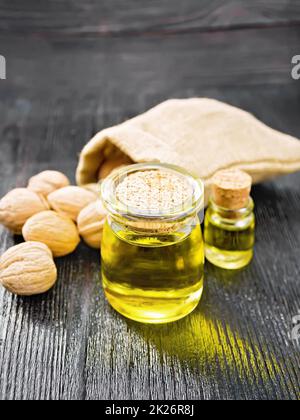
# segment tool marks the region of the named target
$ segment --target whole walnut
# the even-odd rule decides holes
[[[31,217],[25,224],[22,231],[24,239],[27,241],[36,241],[41,242],[48,246],[55,258],[65,256],[73,252],[77,247],[80,241],[80,239],[76,225],[71,219],[61,214],[51,211],[45,211]]]
[[[28,185],[28,189],[42,195],[46,197],[52,192],[56,190],[70,185],[69,179],[62,173],[58,171],[48,170],[40,173],[30,178]]]
[[[104,224],[106,219],[107,213],[100,201],[92,203],[83,209],[80,213],[77,220],[78,227],[79,233],[82,237],[86,244],[93,248],[98,249],[100,248],[101,244],[103,229]]]
[[[16,234],[21,234],[23,226],[30,217],[38,213],[49,209],[49,205],[46,199],[32,191],[31,191],[26,188],[16,188],[11,191],[0,200],[0,223],[2,224]]]
[[[76,221],[79,214],[81,210],[91,203],[96,201],[97,197],[95,193],[84,188],[79,187],[75,186],[68,186],[55,191],[48,195],[47,199],[52,209],[59,213],[66,215],[74,221]]]
[[[7,250],[0,258],[0,283],[9,291],[15,294],[27,296],[43,293],[49,290],[55,283],[57,279],[57,270],[50,249],[44,244],[37,242],[27,242],[15,246]]]

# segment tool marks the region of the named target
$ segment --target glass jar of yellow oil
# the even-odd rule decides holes
[[[225,170],[217,173],[212,181],[212,196],[206,213],[204,231],[206,257],[212,264],[225,269],[240,269],[248,265],[252,261],[255,238],[255,228],[254,203],[250,195],[252,179],[249,175],[241,171],[235,170]]]
[[[105,294],[112,307],[127,318],[146,323],[165,323],[178,320],[193,311],[200,301],[203,289],[204,261],[204,246],[198,213],[203,207],[204,188],[202,182],[178,167],[160,164],[140,164],[129,166],[116,171],[102,183],[102,198],[108,214],[103,233],[101,252],[102,256],[102,277]]]

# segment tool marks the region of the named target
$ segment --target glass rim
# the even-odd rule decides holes
[[[214,201],[213,197],[210,197],[210,200],[209,200],[213,210],[218,212],[222,212],[224,215],[228,215],[230,219],[230,215],[234,215],[233,214],[241,216],[246,216],[252,212],[253,212],[255,208],[255,204],[253,199],[250,195],[246,206],[239,209],[230,209],[220,206]]]
[[[100,182],[101,199],[109,214],[122,217],[126,219],[135,220],[143,219],[155,221],[171,221],[183,219],[199,212],[204,206],[204,184],[202,180],[180,166],[170,164],[153,162],[141,163],[129,165],[113,171],[109,176]],[[149,171],[151,170],[162,170],[174,173],[185,178],[192,187],[192,194],[185,202],[171,208],[162,210],[149,211],[135,207],[128,206],[117,198],[116,193],[116,186],[129,175],[141,171]]]

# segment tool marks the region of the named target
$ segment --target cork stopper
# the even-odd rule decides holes
[[[189,198],[192,198],[193,190],[190,184],[184,177],[174,173],[160,170],[151,170],[147,171],[139,171],[131,174],[125,178],[116,188],[116,196],[119,201],[138,212],[156,215],[166,212],[172,212],[174,208],[179,207],[184,208],[184,205]],[[157,233],[168,233],[179,228],[179,224],[175,222],[171,223],[165,223],[157,217],[153,219],[146,218],[133,221],[128,220],[127,225],[137,230],[150,231]]]
[[[183,207],[187,200],[192,197],[193,193],[192,187],[186,178],[178,174],[160,170],[151,170],[147,171],[139,171],[129,175],[116,187],[116,197],[125,205],[140,211],[146,211],[151,213],[168,212],[179,206]]]
[[[103,202],[110,215],[125,225],[139,231],[145,231],[153,233],[170,233],[181,228],[188,223],[192,223],[195,215],[203,207],[204,188],[202,182],[182,169],[172,165],[156,163],[147,163],[128,166],[110,175],[101,185],[101,193]]]
[[[252,183],[252,179],[250,175],[240,170],[224,170],[216,173],[212,180],[212,197],[214,201],[218,206],[231,210],[238,210],[243,208],[247,206],[250,195]]]

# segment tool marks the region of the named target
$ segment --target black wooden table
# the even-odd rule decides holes
[[[14,186],[24,186],[29,176],[47,168],[62,170],[74,179],[77,156],[85,142],[98,130],[120,122],[147,109],[165,99],[173,97],[207,96],[223,100],[248,110],[273,127],[300,137],[300,82],[291,79],[291,57],[300,53],[300,1],[156,0],[151,1],[115,0],[53,0],[46,2],[0,0],[0,53],[7,59],[7,80],[0,80],[0,190],[1,196]],[[82,245],[72,256],[58,260],[59,280],[55,288],[45,295],[29,298],[16,297],[0,289],[0,399],[298,399],[300,395],[299,369],[300,349],[291,338],[292,320],[300,308],[300,186],[300,173],[254,187],[258,227],[255,259],[251,266],[240,272],[230,274],[206,264],[206,286],[202,302],[192,315],[174,324],[162,326],[147,326],[128,321],[113,311],[106,302],[101,288],[99,254]],[[16,241],[5,229],[0,227],[0,252],[4,251]]]

